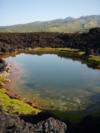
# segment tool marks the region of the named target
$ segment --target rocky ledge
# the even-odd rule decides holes
[[[65,133],[67,129],[67,125],[65,123],[55,119],[51,117],[45,120],[38,122],[40,123],[34,124],[26,122],[17,115],[11,115],[1,110],[0,113],[0,133]]]

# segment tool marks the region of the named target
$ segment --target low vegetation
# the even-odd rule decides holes
[[[91,55],[89,58],[89,60],[97,62],[100,64],[100,56]]]

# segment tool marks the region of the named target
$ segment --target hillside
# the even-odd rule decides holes
[[[81,32],[85,32],[89,31],[89,29],[97,27],[100,27],[100,15],[93,15],[91,16],[85,16],[78,18],[66,17],[68,18],[62,19],[57,19],[49,21],[45,21],[43,22],[39,21],[25,24],[22,24],[10,26],[2,27],[1,25],[0,30],[0,32],[59,32],[70,33]]]

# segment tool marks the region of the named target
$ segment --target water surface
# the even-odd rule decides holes
[[[89,68],[85,64],[81,64],[79,61],[75,61],[71,59],[67,58],[59,57],[58,55],[52,54],[35,55],[27,54],[20,54],[15,57],[11,57],[7,58],[7,62],[15,62],[19,64],[21,66],[23,73],[20,80],[16,83],[16,87],[15,89],[17,90],[26,98],[34,101],[35,100],[38,102],[44,103],[49,108],[53,107],[51,108],[62,110],[72,110],[83,109],[87,106],[89,102],[89,98],[93,95],[100,92],[100,71]]]

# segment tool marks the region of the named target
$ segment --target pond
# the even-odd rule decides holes
[[[77,61],[67,58],[61,57],[55,54],[44,54],[40,55],[34,54],[18,54],[20,55],[16,55],[16,57],[10,57],[6,58],[6,61],[10,63],[13,62],[17,63],[21,67],[22,73],[21,78],[16,82],[16,86],[15,89],[26,99],[34,101],[35,104],[39,105],[44,108],[52,109],[57,110],[63,110],[61,111],[68,110],[82,110],[86,109],[91,102],[91,97],[96,94],[100,92],[100,72],[99,70],[95,70],[91,68],[88,68],[86,64],[81,64],[81,62]]]

